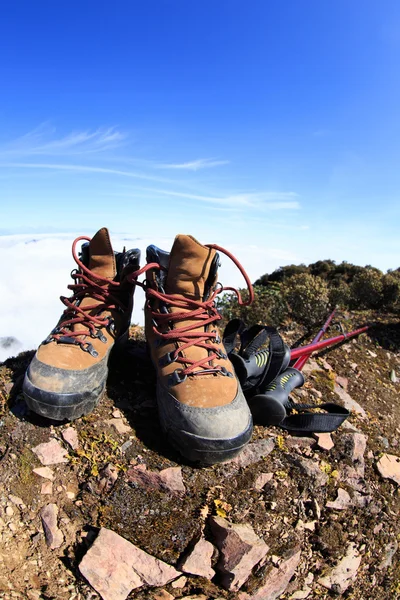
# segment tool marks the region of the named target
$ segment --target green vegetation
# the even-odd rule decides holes
[[[344,262],[337,264],[331,260],[321,260],[307,266],[303,264],[280,267],[272,273],[261,276],[254,284],[255,294],[255,301],[251,307],[238,306],[235,294],[227,294],[218,300],[218,307],[224,319],[241,318],[246,324],[261,323],[278,326],[291,319],[310,327],[321,321],[331,307],[337,306],[343,309],[380,309],[386,311],[400,312],[400,268],[385,274],[370,265],[363,267]],[[241,290],[243,297],[247,293]]]

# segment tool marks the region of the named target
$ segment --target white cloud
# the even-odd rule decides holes
[[[0,156],[6,157],[19,156],[32,156],[36,155],[53,156],[66,156],[81,155],[99,153],[116,148],[126,139],[126,135],[113,127],[109,128],[101,127],[95,130],[74,131],[64,136],[57,137],[55,128],[50,127],[46,122],[35,129],[20,137],[6,144],[0,146]]]
[[[59,299],[60,295],[71,295],[66,286],[72,282],[69,275],[71,270],[75,265],[71,255],[71,243],[78,234],[42,234],[33,236],[27,235],[0,236],[0,264],[2,264],[2,309],[0,313],[0,338],[15,337],[18,342],[9,348],[0,348],[0,361],[4,360],[13,353],[36,348],[56,324],[64,307]],[[273,270],[282,264],[299,260],[292,252],[286,250],[257,245],[231,244],[227,247],[241,262],[253,281],[262,274]],[[121,235],[111,235],[114,250],[121,250],[124,245],[129,248],[138,246],[142,252],[141,265],[145,264],[146,247],[153,243],[166,250],[170,250],[173,242],[173,237],[159,237],[143,239]],[[245,283],[238,269],[228,258],[221,254],[221,266],[219,279],[224,285],[244,287]],[[131,322],[143,324],[144,293],[138,287],[135,292],[134,310]],[[211,240],[224,246],[224,239]]]
[[[174,164],[176,163],[155,164],[156,168],[164,169],[187,170],[196,171],[201,169],[215,167],[225,165],[230,163],[226,160],[206,159],[198,159],[196,160],[181,163]]]
[[[240,194],[224,196],[209,196],[171,190],[148,188],[143,188],[144,191],[153,192],[151,193],[183,198],[234,208],[240,207],[245,208],[264,208],[270,210],[296,210],[300,208],[300,203],[295,199],[299,196],[293,192],[278,192],[272,191],[256,193]]]

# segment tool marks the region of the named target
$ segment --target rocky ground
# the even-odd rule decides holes
[[[154,398],[154,374],[146,359],[140,330],[134,328],[127,353],[114,362],[106,396],[94,413],[71,424],[50,424],[28,412],[21,393],[22,377],[33,353],[24,353],[0,365],[0,599],[119,600],[126,598],[161,600],[177,598],[259,600],[345,597],[356,600],[400,598],[399,524],[400,444],[400,324],[396,317],[361,313],[341,316],[346,330],[370,320],[376,322],[373,330],[307,363],[307,384],[293,395],[303,402],[336,401],[351,408],[351,418],[334,434],[296,437],[276,428],[255,427],[252,443],[231,463],[204,468],[183,464],[177,454],[162,441]],[[305,332],[292,324],[282,333],[291,344]]]

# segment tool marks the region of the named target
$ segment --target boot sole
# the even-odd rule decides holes
[[[251,438],[253,430],[253,422],[251,414],[249,413],[247,424],[244,430],[239,434],[231,438],[221,438],[200,436],[185,430],[172,423],[165,410],[164,405],[170,401],[165,399],[165,390],[159,382],[157,388],[157,399],[160,424],[167,440],[181,455],[190,462],[208,465],[225,462],[230,460],[240,453],[243,448],[247,445]]]
[[[46,391],[36,387],[31,382],[26,373],[23,385],[23,391],[26,402],[30,410],[41,416],[52,420],[61,421],[67,420],[72,421],[91,412],[98,404],[105,390],[106,378],[95,390],[81,394],[77,393],[63,394],[58,394]]]
[[[237,456],[250,440],[252,435],[253,427],[252,419],[250,419],[248,426],[240,435],[233,438],[224,438],[220,439],[200,437],[185,431],[173,431],[165,429],[166,436],[170,444],[185,458],[191,462],[203,465],[211,465],[226,462]]]
[[[22,389],[28,408],[37,414],[48,419],[58,421],[73,421],[91,412],[99,403],[105,391],[106,384],[108,373],[108,368],[106,368],[105,374],[96,386],[92,390],[81,393],[57,393],[44,390],[33,385],[28,376],[28,371],[26,371]],[[115,342],[109,352],[108,364],[122,351],[130,334],[126,332]]]

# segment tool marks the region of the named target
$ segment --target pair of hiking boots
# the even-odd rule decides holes
[[[140,251],[136,249],[114,253],[107,228],[102,228],[93,238],[79,237],[73,242],[72,253],[78,268],[71,273],[74,283],[67,287],[74,293],[70,298],[60,297],[66,307],[57,325],[38,349],[25,375],[23,390],[29,408],[42,416],[56,420],[73,420],[90,412],[98,403],[105,389],[110,354],[128,338],[135,286],[140,285],[146,292],[145,317],[145,333],[152,361],[157,373],[157,399],[160,423],[170,443],[188,460],[208,464],[225,461],[236,455],[249,442],[252,432],[252,417],[245,398],[223,344],[217,323],[221,318],[215,306],[216,295],[224,289],[217,281],[219,258],[218,250],[228,255],[240,269],[248,285],[251,302],[253,292],[249,279],[237,260],[228,252],[216,245],[202,245],[191,236],[177,235],[170,253],[153,246],[147,248],[146,265],[140,269]],[[76,246],[81,240],[85,242],[78,256]],[[144,284],[137,281],[141,274],[145,274]]]

